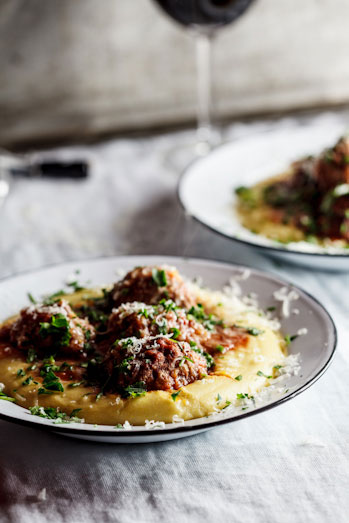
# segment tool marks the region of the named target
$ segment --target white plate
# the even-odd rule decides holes
[[[267,132],[224,145],[216,149],[204,158],[195,162],[185,171],[179,183],[178,192],[180,201],[187,213],[212,230],[235,241],[239,241],[261,249],[266,253],[291,262],[327,270],[349,270],[349,252],[345,249],[323,248],[307,242],[300,242],[283,245],[251,232],[242,226],[235,211],[236,200],[235,188],[242,185],[249,186],[286,170],[291,162],[309,154],[317,154],[326,147],[333,145],[344,130],[338,123],[323,125],[317,125]]]
[[[288,390],[280,399],[271,401],[256,409],[223,418],[202,418],[178,424],[168,424],[164,428],[148,430],[144,427],[135,427],[131,430],[113,428],[105,425],[79,424],[74,423],[61,425],[56,424],[52,421],[31,415],[29,411],[15,404],[0,400],[0,418],[17,423],[52,431],[68,436],[102,442],[125,443],[138,443],[168,440],[192,435],[220,425],[253,415],[281,404],[305,390],[325,372],[334,354],[336,343],[336,331],[333,321],[322,305],[305,292],[298,289],[299,299],[295,303],[300,313],[281,320],[283,333],[294,333],[305,326],[308,330],[308,335],[300,336],[290,345],[290,353],[301,354],[301,373],[297,376],[292,376],[285,384]],[[176,266],[181,273],[189,278],[202,277],[204,284],[213,289],[220,290],[233,277],[239,276],[245,268],[211,261],[158,256],[130,256],[106,258],[58,265],[33,272],[25,273],[0,281],[0,321],[18,312],[20,308],[28,304],[27,292],[30,291],[35,296],[55,292],[76,269],[80,270],[79,279],[82,283],[89,281],[91,286],[108,284],[118,279],[118,271],[131,269],[140,265],[167,264]],[[273,298],[273,292],[288,283],[268,274],[251,269],[250,277],[239,282],[245,295],[254,292],[258,294],[259,302],[263,308],[278,305]]]

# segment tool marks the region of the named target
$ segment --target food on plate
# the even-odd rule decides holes
[[[6,320],[0,327],[0,399],[11,401],[29,409],[31,413],[60,422],[76,421],[120,427],[188,420],[220,412],[231,405],[240,405],[242,410],[247,409],[253,404],[254,396],[277,379],[287,359],[287,346],[292,338],[280,335],[278,322],[252,304],[250,297],[245,300],[235,295],[230,286],[226,292],[208,290],[190,281],[185,281],[175,268],[166,266],[154,267],[136,267],[108,289],[87,289],[75,284],[73,294],[58,292],[36,303],[22,309],[17,316]]]
[[[293,163],[287,172],[251,187],[238,187],[235,191],[238,197],[238,213],[243,226],[256,233],[282,243],[305,241],[324,246],[331,246],[343,248],[349,248],[349,137],[342,137],[333,148],[324,150],[318,157],[308,157]]]

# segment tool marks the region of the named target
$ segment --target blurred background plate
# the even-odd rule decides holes
[[[312,125],[280,129],[251,136],[219,147],[204,158],[193,163],[186,170],[180,180],[178,188],[179,200],[188,214],[215,232],[233,240],[247,244],[259,249],[266,254],[294,263],[325,270],[344,271],[349,269],[349,253],[347,249],[325,248],[306,242],[282,244],[252,233],[241,225],[235,210],[236,202],[235,189],[242,185],[249,186],[286,170],[291,162],[308,155],[318,153],[324,148],[332,145],[347,129],[341,124],[329,122],[325,125]]]

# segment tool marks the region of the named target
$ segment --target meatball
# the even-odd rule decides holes
[[[319,188],[321,192],[326,192],[338,185],[349,183],[349,166],[348,162],[349,154],[349,138],[341,138],[333,149],[327,150],[324,154],[320,156],[315,166],[315,174]]]
[[[154,305],[163,299],[171,299],[178,305],[185,308],[189,308],[195,304],[194,296],[191,295],[185,283],[176,269],[164,266],[162,267],[138,267],[128,273],[121,281],[116,283],[111,292],[111,297],[114,308],[121,304],[127,302],[143,302],[147,304]]]
[[[130,386],[141,385],[146,391],[159,390],[167,390],[178,389],[198,379],[207,374],[207,365],[205,357],[191,349],[190,345],[185,342],[178,343],[170,338],[162,337],[154,337],[141,339],[130,338],[119,341],[109,352],[105,361],[105,365],[109,378],[108,386],[113,390],[125,393]]]
[[[47,305],[31,306],[22,310],[19,317],[10,327],[9,337],[14,346],[21,350],[26,350],[29,348],[35,348],[36,350],[50,353],[59,351],[65,353],[70,354],[78,352],[83,352],[86,348],[86,344],[94,340],[95,336],[95,331],[93,326],[85,319],[78,318],[66,301],[61,300],[52,305]]]
[[[141,338],[149,336],[164,335],[170,336],[180,341],[185,341],[194,340],[199,337],[205,337],[207,333],[206,329],[192,317],[188,316],[185,310],[179,307],[171,300],[164,300],[157,305],[153,306],[138,302],[126,303],[113,310],[108,322],[108,332],[111,338],[117,339],[135,336]]]

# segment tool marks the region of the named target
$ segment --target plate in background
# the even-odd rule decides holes
[[[281,324],[283,333],[294,333],[306,326],[308,334],[297,338],[290,346],[289,353],[294,354],[301,353],[301,371],[299,375],[290,377],[284,382],[285,392],[280,398],[270,401],[255,409],[246,411],[223,418],[201,418],[180,423],[167,424],[164,428],[147,429],[136,425],[132,430],[115,428],[106,425],[80,424],[75,423],[63,424],[56,424],[52,421],[31,415],[27,409],[0,399],[0,419],[44,430],[53,431],[62,435],[93,441],[119,443],[139,443],[163,441],[190,436],[213,428],[217,426],[251,416],[282,404],[305,390],[317,380],[326,370],[334,354],[336,345],[336,329],[331,318],[323,306],[307,293],[272,275],[250,268],[250,277],[238,281],[244,294],[257,293],[260,306],[265,309],[271,306],[280,306],[273,297],[273,292],[285,286],[298,290],[299,298],[295,303],[299,313],[282,319]],[[91,287],[108,284],[119,279],[120,270],[130,270],[136,266],[166,264],[176,266],[181,274],[191,279],[200,276],[207,287],[218,290],[228,283],[231,278],[240,277],[246,268],[213,261],[161,256],[121,256],[61,264],[17,275],[0,281],[0,322],[18,312],[20,308],[28,305],[28,290],[35,296],[50,294],[60,288],[70,274],[79,269],[79,281],[83,284],[88,281]]]
[[[292,162],[304,156],[321,152],[324,148],[332,145],[345,132],[341,125],[328,123],[327,125],[311,125],[262,133],[220,146],[205,157],[191,164],[181,177],[178,188],[178,195],[185,212],[213,231],[236,242],[241,242],[259,249],[265,253],[286,261],[324,270],[349,270],[349,249],[322,248],[307,242],[295,242],[285,245],[253,233],[241,225],[235,209],[237,198],[234,190],[241,185],[249,186],[285,171]]]

